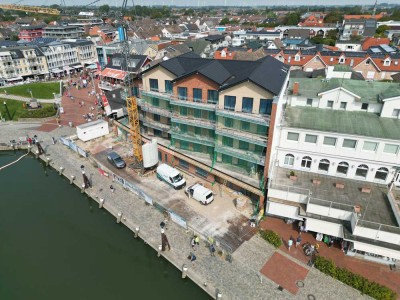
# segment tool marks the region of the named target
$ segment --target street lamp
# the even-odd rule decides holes
[[[30,94],[32,99],[33,99],[32,90],[30,89],[28,89],[28,91]]]
[[[8,109],[6,101],[4,101],[4,105],[8,116],[10,121],[12,120],[10,113]]]

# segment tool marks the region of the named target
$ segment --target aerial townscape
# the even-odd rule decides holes
[[[36,271],[37,259],[56,254],[48,245],[67,242],[56,242],[49,233],[38,255],[7,257],[11,252],[0,252],[0,265],[7,279],[4,289],[0,283],[0,299],[61,299],[59,293],[70,299],[119,299],[132,297],[128,289],[137,289],[137,298],[150,299],[335,299],[400,299],[400,1],[272,1],[266,5],[263,1],[148,1],[90,1],[80,3],[63,0],[58,4],[29,0],[0,4],[0,183],[27,175],[34,183],[16,188],[26,192],[38,208],[36,218],[48,227],[80,228],[89,243],[85,251],[111,257],[98,271],[82,263],[75,276],[59,265],[59,282],[44,270]],[[52,196],[51,203],[84,203],[84,208],[74,204],[71,215],[91,207],[84,223],[56,209],[52,212],[43,198]],[[0,198],[0,210],[7,210],[15,223],[20,219],[21,206],[13,213],[10,203],[25,198],[9,191],[5,183]],[[14,224],[9,230],[0,212],[0,234],[13,251],[22,251]],[[139,272],[157,274],[125,282],[120,278],[134,275],[109,269],[114,262],[122,268],[133,268]],[[51,260],[79,264],[71,248]],[[27,236],[48,230],[35,228],[33,220],[24,230]],[[122,239],[126,247],[115,240],[122,228],[130,233]],[[142,250],[124,252],[130,247],[138,247],[138,240],[146,242]],[[37,164],[45,176],[30,174]],[[111,282],[100,273],[114,272]],[[109,225],[106,217],[123,226]],[[48,286],[37,284],[36,280],[49,281]],[[107,226],[109,234],[95,230]],[[93,215],[94,210],[108,213]],[[54,183],[54,195],[48,191]],[[22,257],[26,265],[17,262]]]

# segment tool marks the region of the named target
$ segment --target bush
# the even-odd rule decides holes
[[[271,230],[264,230],[266,231],[260,230],[260,236],[265,240],[277,248],[278,248],[282,245],[282,241],[279,235],[273,231]]]
[[[49,106],[45,106],[39,109],[26,110],[22,112],[21,113],[19,117],[22,118],[44,118],[54,116],[56,113],[56,109],[51,105],[47,105]]]
[[[393,300],[397,298],[397,294],[390,289],[375,282],[372,282],[360,275],[351,272],[343,268],[338,267],[330,260],[320,256],[317,256],[315,260],[315,267],[322,272],[352,287],[358,290],[363,294],[370,296],[376,299],[383,300]]]

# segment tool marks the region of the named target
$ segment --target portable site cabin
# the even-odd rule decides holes
[[[80,125],[76,127],[77,133],[78,138],[84,142],[109,134],[109,129],[108,122],[107,122],[103,120],[98,120],[91,122]]]

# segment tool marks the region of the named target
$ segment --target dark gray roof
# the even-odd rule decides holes
[[[105,94],[106,97],[112,110],[116,110],[118,109],[125,108],[126,106],[126,102],[125,98],[122,94],[123,90],[121,87],[120,89],[116,89],[111,91],[106,91]]]
[[[282,89],[289,69],[289,67],[278,60],[270,56],[265,57],[257,61],[219,60],[215,60],[183,56],[180,56],[161,62],[145,71],[144,73],[158,66],[162,67],[175,75],[177,80],[196,73],[201,74],[219,85],[221,90],[226,89],[235,85],[246,81],[250,81],[277,96]]]
[[[221,35],[210,35],[206,37],[203,39],[210,42],[220,41],[218,40],[224,40],[225,38],[225,36]]]
[[[125,57],[119,53],[115,53],[112,58],[110,62],[104,68],[108,68],[120,70],[126,70],[131,73],[138,73],[143,66],[145,62],[148,57],[145,55],[130,55],[129,59],[133,64],[134,62],[134,67],[130,67],[126,68]],[[121,60],[121,64],[119,65],[114,65],[113,62],[113,58],[120,58]]]

